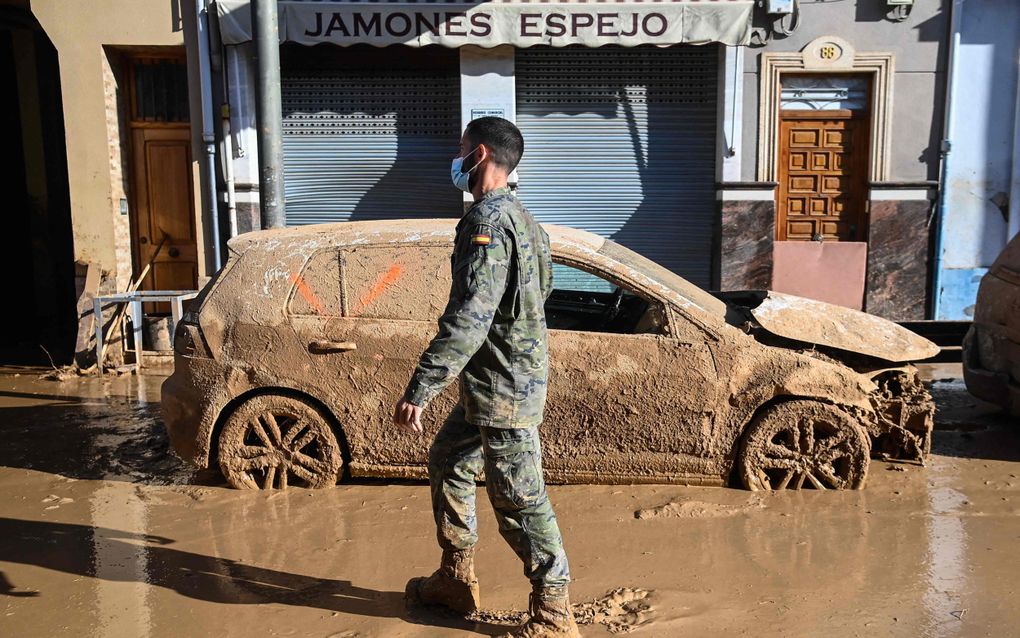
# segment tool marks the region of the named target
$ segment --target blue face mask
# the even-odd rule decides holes
[[[465,192],[470,192],[470,173],[476,169],[481,162],[477,163],[466,171],[462,171],[463,167],[464,157],[458,157],[452,160],[451,167],[451,178],[454,185],[461,190]],[[472,154],[480,147],[475,147],[468,155]]]

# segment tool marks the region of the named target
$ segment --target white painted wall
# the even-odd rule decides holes
[[[473,119],[485,115],[494,115],[516,122],[515,64],[515,49],[508,44],[488,49],[476,46],[465,46],[460,48],[462,129]],[[463,199],[466,208],[474,202],[470,193],[465,193]],[[517,184],[517,172],[513,171],[509,180],[512,186]]]
[[[734,47],[722,46],[720,56],[719,85],[719,116],[717,132],[717,147],[719,155],[717,159],[717,180],[721,182],[741,182],[741,154],[743,143],[743,109],[744,63],[745,54],[742,47]]]
[[[474,118],[472,111],[484,111],[488,110],[503,111],[500,116],[515,122],[515,82],[514,73],[515,51],[513,47],[505,45],[487,49],[475,46],[465,46],[460,48],[462,121],[462,128]]]
[[[258,185],[258,162],[255,99],[256,93],[256,71],[253,44],[248,44],[226,47],[226,71],[228,75],[229,97],[231,108],[231,129],[233,133],[235,182],[241,187]]]
[[[1013,0],[964,0],[957,5],[962,10],[958,16],[960,37],[948,135],[951,144],[944,187],[945,204],[940,297],[935,318],[949,320],[972,319],[979,280],[1009,240],[1009,207],[1016,208],[1016,198],[1020,197],[1016,166],[1020,159],[1018,120],[1018,64],[1020,60],[1020,4]]]
[[[997,196],[1008,199],[1014,158],[1014,132],[1017,91],[1017,67],[1020,48],[1020,5],[1013,0],[967,0],[963,5],[955,98],[952,110],[952,133],[948,180],[944,267],[950,269],[987,268],[1006,244],[1007,221],[1001,209],[993,201]]]

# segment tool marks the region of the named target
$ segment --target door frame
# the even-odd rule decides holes
[[[141,194],[136,186],[136,180],[140,178],[137,172],[137,160],[134,140],[136,131],[140,129],[161,130],[187,130],[191,154],[190,193],[194,211],[191,222],[194,230],[196,262],[196,285],[200,284],[206,271],[202,218],[202,202],[199,189],[200,175],[195,153],[194,135],[191,115],[187,121],[167,122],[142,119],[136,116],[137,78],[134,71],[140,60],[170,60],[180,62],[187,68],[186,50],[183,46],[126,50],[122,52],[123,77],[126,89],[122,99],[123,117],[127,126],[125,152],[125,180],[127,190],[130,248],[132,263],[131,282],[139,275],[144,266],[140,243],[139,198]],[[191,73],[189,69],[189,94],[186,99],[191,109],[190,88]],[[144,283],[138,288],[144,288]]]
[[[847,41],[835,35],[824,35],[812,41],[799,52],[787,53],[763,53],[760,74],[759,111],[760,133],[758,143],[757,178],[759,182],[776,182],[778,178],[779,152],[779,133],[782,75],[787,74],[812,75],[854,74],[870,76],[869,112],[871,121],[869,143],[869,179],[871,183],[888,181],[891,163],[891,148],[894,64],[894,55],[890,52],[859,52]]]

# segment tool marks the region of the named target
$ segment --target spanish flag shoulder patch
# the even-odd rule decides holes
[[[472,234],[471,237],[471,243],[474,245],[487,245],[491,243],[491,236],[487,234]]]

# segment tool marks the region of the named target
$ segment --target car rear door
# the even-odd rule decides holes
[[[352,457],[351,472],[415,477],[423,472],[431,436],[456,402],[456,389],[450,389],[437,398],[426,414],[426,436],[404,433],[390,425],[393,406],[402,394],[419,357],[436,331],[436,321],[445,307],[450,281],[449,262],[452,246],[444,243],[420,244],[362,245],[342,248],[334,259],[340,280],[340,311],[336,317],[309,312],[291,315],[292,324],[305,352],[310,374],[328,396],[324,399],[340,420]],[[295,287],[295,296],[302,297],[300,282]],[[314,293],[306,277],[303,283]]]

